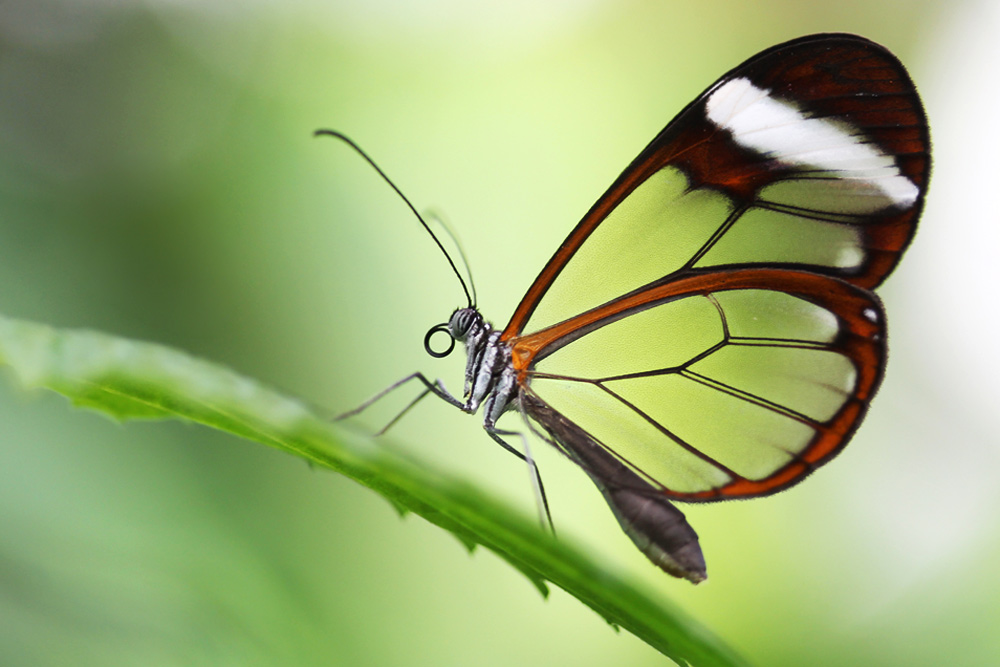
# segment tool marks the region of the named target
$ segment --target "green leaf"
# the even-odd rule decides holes
[[[124,339],[90,331],[64,330],[0,316],[0,362],[10,366],[27,387],[45,387],[64,395],[76,405],[103,412],[117,419],[181,419],[222,430],[287,452],[347,476],[383,495],[402,513],[412,512],[454,534],[470,550],[481,543],[523,573],[546,596],[548,581],[576,597],[616,627],[623,627],[677,662],[701,665],[738,665],[746,663],[711,634],[664,601],[652,599],[641,588],[591,560],[585,552],[541,530],[536,521],[463,481],[440,474],[430,467],[327,421],[301,402],[222,367],[163,346]]]

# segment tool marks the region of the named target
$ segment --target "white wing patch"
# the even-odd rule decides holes
[[[731,132],[736,143],[788,164],[808,166],[835,173],[837,178],[849,180],[866,189],[872,189],[893,205],[905,209],[916,203],[920,189],[901,173],[893,157],[886,154],[846,122],[827,118],[811,118],[789,103],[772,98],[769,90],[758,88],[746,78],[740,77],[725,82],[710,94],[706,102],[707,116],[712,123]]]

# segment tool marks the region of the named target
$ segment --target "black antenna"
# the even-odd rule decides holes
[[[456,233],[442,214],[434,210],[425,210],[424,215],[425,219],[435,222],[445,231],[454,244],[462,261],[465,272],[472,297],[472,306],[475,307],[478,301],[476,288],[470,264],[462,244]]]
[[[461,285],[466,296],[469,306],[474,308],[476,304],[470,293],[465,281],[462,277],[452,258],[424,219],[413,205],[373,160],[355,143],[345,135],[333,130],[325,129],[319,129],[314,132],[314,136],[330,136],[341,140],[353,149],[375,169],[375,170],[406,204],[427,232],[444,255]],[[459,252],[464,257],[464,253],[459,245]]]

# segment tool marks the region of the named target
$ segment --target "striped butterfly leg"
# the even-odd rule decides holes
[[[434,394],[445,402],[466,412],[470,412],[465,403],[454,396],[445,388],[441,380],[431,381],[420,372],[415,372],[403,378],[382,390],[355,408],[333,417],[332,421],[340,421],[359,414],[392,392],[413,380],[418,380],[426,388],[413,399],[382,428],[374,435],[383,435],[418,403],[429,394]]]
[[[546,439],[584,469],[601,491],[625,533],[652,562],[670,575],[698,583],[707,579],[706,566],[697,535],[682,513],[667,500],[660,491],[623,464],[588,434],[527,390],[521,394],[522,407],[529,417],[552,437]]]
[[[485,423],[484,428],[489,436],[505,450],[513,454],[526,464],[529,470],[540,521],[542,528],[550,531],[552,535],[556,533],[540,472],[529,448],[527,439],[522,432],[497,429],[493,424]],[[504,440],[504,436],[520,438],[524,451],[520,451]]]
[[[358,415],[389,394],[411,381],[418,380],[425,388],[414,398],[383,427],[375,433],[376,437],[383,435],[424,398],[432,394],[464,412],[473,413],[468,404],[457,398],[448,391],[440,380],[432,382],[420,372],[415,372],[403,378],[382,390],[355,408],[334,417],[332,421],[340,421]],[[520,432],[497,429],[494,423],[487,419],[484,428],[490,437],[504,449],[514,455],[527,464],[530,473],[541,525],[555,534],[555,529],[540,473],[528,446],[527,438]],[[524,451],[520,451],[504,440],[504,436],[511,437],[517,436],[521,439]]]

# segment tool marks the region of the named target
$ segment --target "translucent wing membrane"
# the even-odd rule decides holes
[[[925,119],[916,93],[904,69],[888,51],[862,38],[843,35],[817,35],[781,45],[756,56],[720,79],[673,120],[630,165],[576,227],[532,285],[503,333],[505,340],[552,325],[669,276],[680,278],[695,271],[763,266],[795,268],[833,277],[870,289],[887,277],[911,238],[922,204],[929,168],[929,145]]]
[[[652,299],[622,298],[607,307],[519,341],[514,346],[515,366],[523,369],[527,391],[578,426],[633,471],[670,498],[699,501],[770,494],[797,481],[837,453],[859,423],[880,380],[885,348],[882,310],[876,296],[843,282],[790,270],[747,269],[732,272],[724,283],[715,284],[716,277],[708,274],[656,287]],[[545,353],[530,357],[533,348]]]
[[[880,382],[885,361],[884,316],[873,289],[891,272],[914,233],[928,179],[929,147],[926,121],[914,86],[895,57],[874,43],[851,35],[814,35],[771,48],[729,72],[682,111],[643,151],[580,222],[533,283],[500,338],[509,346],[526,410],[544,427],[545,415],[560,414],[579,428],[569,437],[549,427],[554,441],[586,468],[575,448],[601,447],[619,464],[664,498],[704,501],[769,494],[794,484],[841,451],[859,424]]]

